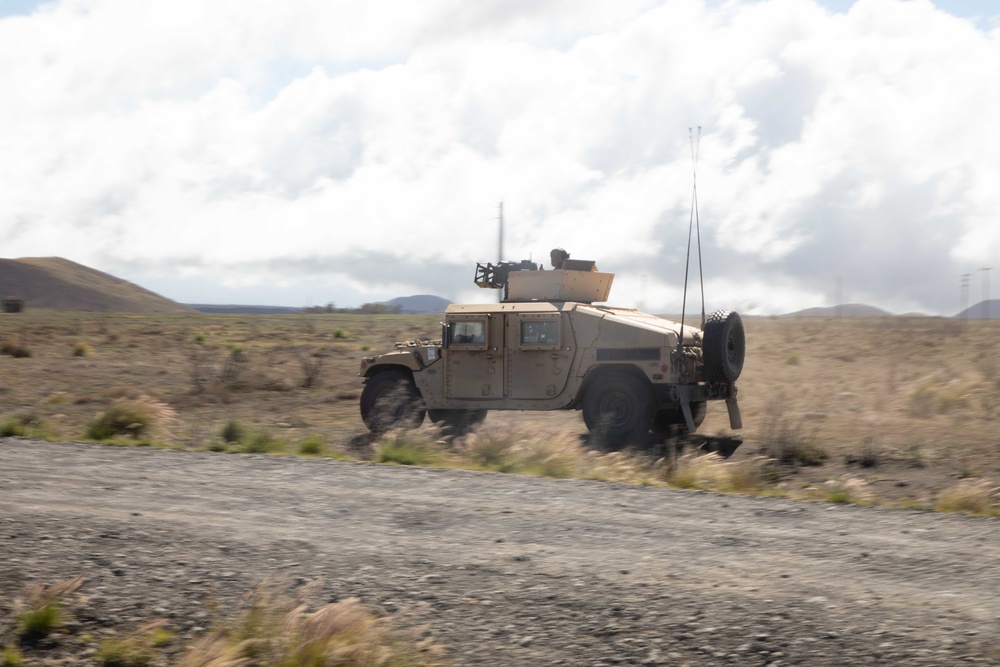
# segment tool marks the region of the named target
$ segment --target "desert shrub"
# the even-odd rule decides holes
[[[295,598],[279,595],[265,585],[245,597],[237,616],[224,626],[210,633],[191,645],[179,662],[180,667],[211,667],[221,665],[242,665],[246,667],[318,667],[322,665],[336,665],[344,667],[423,667],[436,664],[442,649],[428,641],[420,642],[395,630],[387,617],[380,618],[368,611],[354,598],[323,605],[311,612],[308,603],[309,587],[304,588]]]
[[[954,486],[942,490],[938,496],[935,506],[936,511],[951,513],[963,513],[986,516],[1000,514],[1000,490],[993,481],[986,479],[971,480],[967,479]]]
[[[63,599],[79,589],[83,581],[82,575],[74,578],[58,581],[48,586],[35,582],[28,587],[23,597],[14,602],[16,631],[22,642],[32,644],[45,638],[60,626],[64,618]]]
[[[32,351],[25,345],[23,343],[17,344],[6,342],[0,345],[0,354],[10,356],[14,358],[29,358],[33,356]]]
[[[333,335],[335,339],[348,339],[349,335],[347,331],[342,328],[337,328]]]
[[[310,436],[300,441],[298,448],[298,452],[300,455],[311,456],[316,456],[322,454],[324,449],[324,440],[319,436]]]
[[[316,386],[320,383],[323,367],[323,357],[318,354],[313,353],[311,354],[302,350],[297,350],[296,355],[303,373],[303,378],[300,384],[301,388],[311,388]]]
[[[3,650],[0,653],[0,667],[18,667],[22,664],[24,657],[22,652],[15,646],[9,644],[4,646]]]
[[[772,407],[765,418],[759,450],[759,454],[767,458],[773,459],[783,465],[800,465],[815,466],[822,465],[828,457],[828,453],[810,437],[804,433],[801,422],[793,422],[785,418],[779,411]]]
[[[792,353],[786,358],[785,363],[788,365],[799,365],[801,362],[801,355],[797,353]]]
[[[89,345],[81,342],[74,345],[72,353],[74,357],[86,357],[90,355],[91,349]]]
[[[47,437],[48,432],[41,417],[30,412],[20,412],[4,419],[0,424],[0,437]]]
[[[139,399],[118,401],[106,410],[96,416],[87,426],[85,437],[96,440],[106,440],[123,437],[138,440],[166,434],[166,428],[175,415],[174,411],[167,405],[145,397]]]
[[[267,430],[262,429],[250,432],[244,438],[239,441],[240,449],[243,453],[268,453],[277,451],[283,448],[283,443]]]
[[[189,374],[192,393],[200,393],[207,390],[218,391],[238,390],[247,388],[249,384],[246,377],[249,371],[249,354],[239,345],[232,346],[222,362],[217,364],[217,352],[198,344],[189,353]]]
[[[229,419],[220,431],[220,437],[223,443],[241,443],[247,435],[248,431],[241,423],[234,419]]]
[[[881,455],[877,444],[875,438],[869,437],[864,440],[855,453],[847,455],[846,460],[847,464],[854,464],[867,468],[876,467],[880,463]]]
[[[443,463],[446,457],[443,444],[436,439],[437,434],[433,431],[411,430],[396,430],[385,434],[375,444],[375,455],[373,460],[378,463],[392,463],[402,465],[434,465]]]

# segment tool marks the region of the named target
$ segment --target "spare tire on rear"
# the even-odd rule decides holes
[[[739,313],[728,311],[715,311],[707,318],[704,329],[703,348],[703,357],[706,380],[710,382],[735,382],[739,377],[743,368],[746,344],[744,327]]]

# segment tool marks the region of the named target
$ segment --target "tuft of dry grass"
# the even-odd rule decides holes
[[[176,415],[175,411],[168,405],[145,396],[134,399],[120,400],[98,415],[88,424],[85,437],[96,440],[109,440],[115,438],[129,438],[133,440],[147,440],[153,438],[168,438],[170,434],[168,427]]]
[[[448,458],[445,444],[439,437],[439,433],[433,429],[398,429],[385,434],[374,444],[375,452],[373,459],[376,463],[386,463],[402,465],[431,466],[447,464]]]
[[[825,481],[821,489],[822,499],[832,503],[866,505],[873,505],[876,500],[876,495],[865,481],[856,477],[846,475],[837,479]]]
[[[577,477],[587,479],[643,484],[655,483],[657,477],[649,457],[624,452],[600,453],[584,447],[578,436],[560,431],[524,433],[487,426],[467,435],[455,444],[455,453],[469,467],[500,472],[559,478]]]
[[[688,453],[666,464],[664,471],[664,480],[673,487],[688,489],[697,489],[730,493],[751,493],[761,491],[769,484],[770,470],[774,462],[764,456],[752,456],[744,459],[733,461],[726,460],[714,453],[702,454]]]
[[[909,411],[911,416],[926,418],[941,415],[948,414],[971,407],[976,390],[975,384],[967,382],[960,378],[953,378],[949,380],[933,377],[918,383],[911,391],[909,397]]]
[[[38,582],[31,584],[26,590],[23,596],[14,601],[14,609],[17,634],[24,643],[33,644],[45,638],[59,627],[63,621],[64,615],[63,609],[64,599],[79,589],[83,582],[83,575],[59,581],[47,586]]]
[[[953,513],[964,513],[983,516],[989,516],[1000,515],[1000,489],[993,480],[985,479],[966,479],[955,485],[941,491],[935,504],[935,509],[940,512]]]
[[[164,622],[156,621],[141,627],[136,631],[124,637],[113,637],[104,640],[97,652],[96,657],[99,667],[146,667],[154,662],[156,655],[156,649],[161,647],[173,640],[174,635],[163,628]]]
[[[280,595],[269,585],[264,584],[245,596],[238,615],[225,626],[207,635],[190,646],[179,663],[181,667],[249,667],[338,665],[344,667],[422,667],[436,664],[443,649],[429,642],[421,643],[393,628],[388,618],[376,616],[361,605],[358,599],[352,598],[324,605],[311,612],[307,601],[312,589],[307,586],[294,597]]]

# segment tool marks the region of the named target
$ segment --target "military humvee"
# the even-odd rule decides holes
[[[426,416],[451,433],[462,433],[484,420],[488,410],[581,410],[587,427],[602,444],[618,446],[642,442],[649,432],[695,432],[705,418],[708,401],[726,401],[731,428],[742,429],[735,382],[742,372],[746,337],[739,314],[720,310],[707,317],[701,330],[631,309],[594,305],[608,298],[614,274],[598,271],[593,261],[573,260],[560,248],[552,252],[553,271],[529,261],[477,264],[475,283],[480,287],[504,290],[500,303],[448,306],[440,340],[397,342],[395,351],[362,359],[360,371],[365,383],[360,401],[361,415],[368,428],[376,433],[400,426],[411,427],[421,424]]]

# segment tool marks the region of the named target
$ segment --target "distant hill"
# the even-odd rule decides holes
[[[1000,318],[1000,300],[994,299],[987,301],[982,301],[959,313],[955,317],[959,319],[985,319],[989,316],[989,319]]]
[[[390,306],[399,306],[402,313],[443,313],[452,302],[446,299],[432,295],[416,295],[405,297],[398,297],[384,303]]]
[[[62,309],[108,312],[165,313],[191,313],[191,309],[127,281],[59,257],[0,259],[0,297],[18,297],[24,301],[25,308]]]
[[[225,304],[184,304],[200,312],[219,314],[294,314],[303,312],[303,308],[295,307]]]
[[[888,317],[893,316],[893,313],[871,306],[860,304],[844,304],[840,306],[810,308],[795,312],[782,315],[779,317],[850,317],[854,318],[875,317]]]

